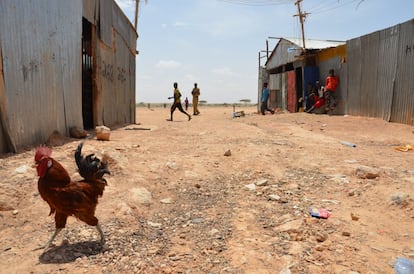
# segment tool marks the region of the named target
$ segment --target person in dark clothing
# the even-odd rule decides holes
[[[272,112],[270,113],[274,114],[274,111],[268,108],[267,104],[269,96],[269,89],[267,87],[267,83],[264,83],[261,97],[261,114],[264,115],[265,115],[265,111]]]
[[[174,99],[173,105],[171,106],[170,113],[170,120],[168,121],[173,121],[173,114],[177,107],[179,110],[179,111],[187,115],[188,117],[188,121],[192,120],[191,119],[191,116],[182,108],[181,101],[181,94],[178,88],[178,85],[176,81],[173,85],[174,89],[174,93],[173,96],[167,98],[170,99]]]
[[[200,94],[200,87],[199,89],[197,83],[194,83],[194,87],[191,93],[192,93],[193,99],[193,115],[199,115],[200,113],[198,109],[199,98]]]
[[[184,99],[185,108],[186,112],[188,110],[189,102],[187,96],[185,100]]]

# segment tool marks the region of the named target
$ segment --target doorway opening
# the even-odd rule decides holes
[[[296,103],[295,112],[298,112],[303,105],[303,102],[301,103],[298,102],[298,99],[302,97],[303,99],[303,80],[302,67],[298,67],[295,70],[296,79],[295,77],[296,90]]]
[[[93,109],[93,62],[92,39],[92,24],[84,18],[82,20],[82,108],[83,126],[85,130],[94,128]]]

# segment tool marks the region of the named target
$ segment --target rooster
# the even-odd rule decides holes
[[[104,156],[102,161],[92,154],[85,157],[81,154],[83,143],[79,143],[74,155],[79,174],[83,177],[83,180],[77,181],[72,181],[68,173],[61,164],[51,157],[52,152],[51,148],[43,145],[37,148],[34,159],[37,172],[39,177],[38,184],[38,188],[40,195],[48,204],[50,208],[49,216],[55,213],[55,231],[45,246],[45,250],[49,248],[55,238],[62,229],[65,228],[68,216],[74,216],[89,225],[96,227],[101,237],[101,244],[104,245],[105,241],[103,232],[95,215],[95,211],[98,201],[98,197],[102,196],[105,187],[107,183],[103,176],[110,173],[107,166],[107,162]]]

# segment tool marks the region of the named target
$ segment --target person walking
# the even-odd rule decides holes
[[[326,111],[331,111],[335,108],[336,104],[335,92],[337,87],[339,83],[339,78],[335,74],[333,69],[329,69],[329,74],[326,79],[325,83],[325,87],[326,99],[327,100],[326,105]]]
[[[268,90],[267,85],[266,81],[263,85],[262,93],[261,98],[261,114],[264,115],[265,115],[265,111],[268,111],[274,114],[274,111],[268,108],[267,103],[268,103],[269,93],[269,88]]]
[[[200,89],[198,87],[196,82],[192,91],[192,93],[191,91],[193,98],[193,115],[196,115],[200,114],[199,110],[198,109],[198,105],[200,93]]]
[[[173,85],[174,89],[174,93],[172,97],[168,97],[168,99],[174,99],[174,101],[171,107],[170,112],[170,120],[168,121],[173,121],[173,114],[177,107],[179,110],[179,111],[187,115],[188,117],[188,121],[192,120],[191,119],[191,116],[182,108],[181,101],[181,94],[178,88],[178,84],[176,81]]]
[[[187,97],[186,97],[184,102],[185,106],[185,110],[187,111],[188,110],[189,102]]]

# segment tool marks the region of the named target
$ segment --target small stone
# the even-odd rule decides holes
[[[178,170],[178,167],[176,163],[172,162],[167,162],[166,165],[167,167],[173,170]]]
[[[195,218],[191,220],[191,223],[196,224],[203,223],[204,222],[204,218],[200,217],[201,218]]]
[[[357,166],[356,173],[357,177],[361,179],[374,179],[378,177],[379,177],[379,170],[374,168],[363,166],[359,166],[358,168]]]
[[[231,156],[231,150],[227,150],[224,154],[224,156]]]
[[[276,194],[272,194],[268,196],[269,200],[276,201],[278,201],[282,198],[278,195]]]
[[[161,223],[157,223],[149,221],[148,220],[147,224],[152,227],[157,228],[161,228],[162,224]]]
[[[71,137],[74,138],[80,139],[84,138],[88,136],[88,132],[81,128],[74,126],[76,127],[71,127],[69,131]]]
[[[321,245],[317,245],[316,247],[315,245],[315,250],[319,251],[320,252],[324,251],[325,248]]]
[[[213,235],[219,233],[219,230],[218,230],[214,228],[209,232],[212,236]]]
[[[348,237],[352,236],[351,235],[351,233],[346,231],[342,232],[342,235]]]
[[[266,186],[268,182],[268,180],[267,179],[263,179],[258,181],[255,183],[257,186]]]
[[[159,201],[163,204],[171,204],[172,203],[172,199],[170,198],[166,198]]]
[[[245,186],[248,190],[252,191],[256,189],[256,185],[252,183],[252,184],[245,185]]]
[[[23,165],[23,166],[18,167],[15,169],[15,173],[22,174],[26,173],[28,171],[29,167],[27,165]]]
[[[351,214],[351,219],[354,221],[358,221],[359,220],[359,216],[351,212],[350,216]]]
[[[323,242],[327,240],[328,236],[328,234],[324,233],[317,233],[316,238],[317,241],[319,242]]]
[[[408,194],[400,193],[395,193],[391,195],[391,200],[393,204],[399,205],[403,205],[407,203],[407,198],[408,200],[409,196]]]

